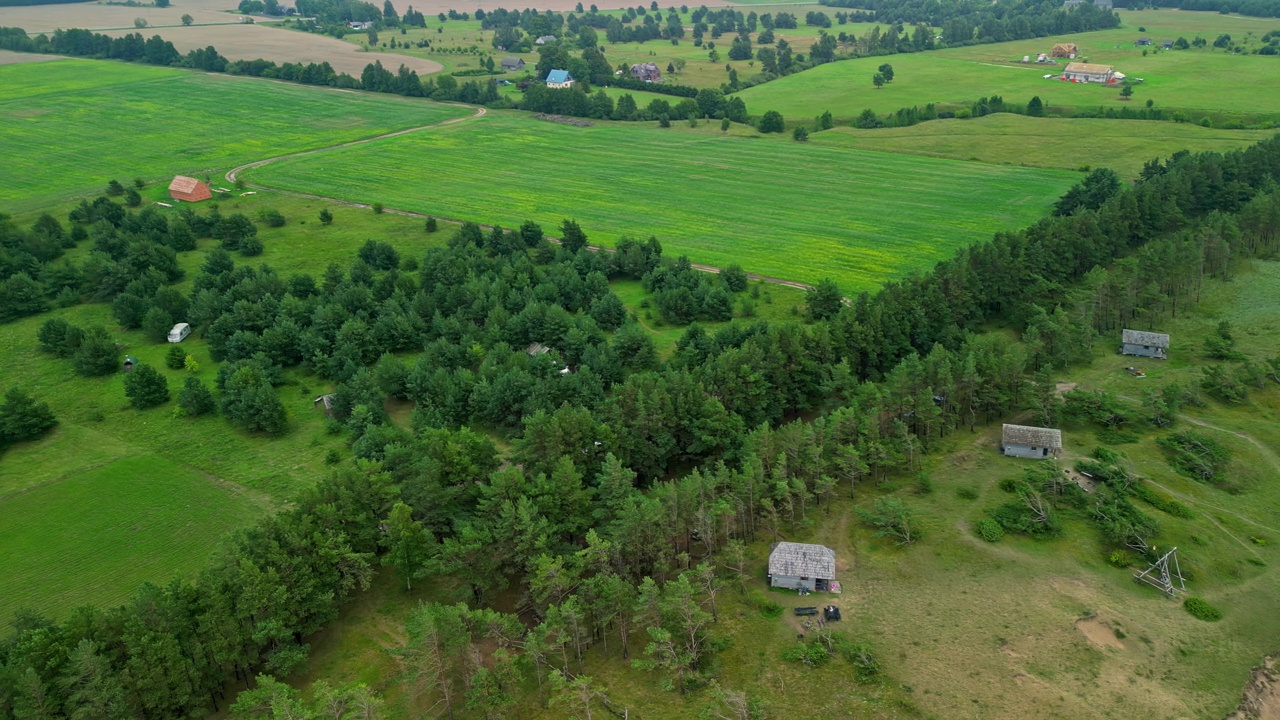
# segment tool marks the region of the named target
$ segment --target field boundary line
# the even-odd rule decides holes
[[[345,148],[408,134],[424,130],[477,119],[487,114],[487,108],[479,107],[473,115],[445,120],[437,123],[392,132],[330,146],[292,153],[247,163],[231,169],[224,175],[228,182],[235,183],[240,173],[244,171],[265,166],[281,160],[296,158],[330,150]],[[257,190],[266,190],[303,198],[319,200],[353,208],[371,209],[369,204],[255,184],[245,181],[242,185]],[[807,291],[815,290],[815,285],[752,273],[745,273],[749,280]],[[382,212],[408,217],[427,218],[429,214],[387,207]],[[698,271],[713,274],[721,274],[722,268],[705,264],[691,263],[690,267]],[[614,252],[614,249],[588,244],[586,248],[594,252]],[[439,220],[458,223],[468,222],[462,219],[435,216]],[[561,244],[558,238],[545,236],[550,242]],[[482,229],[492,229],[492,225],[478,224]],[[846,297],[842,299],[846,305],[851,304],[851,299]]]

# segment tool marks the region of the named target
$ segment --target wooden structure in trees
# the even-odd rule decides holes
[[[211,191],[207,184],[194,178],[179,175],[174,177],[169,187],[169,191],[172,198],[179,201],[194,202],[210,199],[212,195]]]
[[[1001,448],[1002,455],[1038,459],[1043,459],[1056,456],[1062,447],[1061,431],[1057,429],[1007,424],[1003,424]]]
[[[1054,58],[1065,58],[1074,59],[1078,53],[1078,46],[1073,43],[1058,43],[1052,47],[1050,55]]]
[[[836,579],[836,563],[834,550],[822,545],[785,542],[779,542],[772,545],[768,567],[768,581],[771,586],[812,591],[825,591],[829,589],[830,583]]]
[[[1170,338],[1168,334],[1127,329],[1122,329],[1122,339],[1121,354],[1161,359],[1167,359]]]

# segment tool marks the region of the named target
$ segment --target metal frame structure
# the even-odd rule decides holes
[[[1174,547],[1154,562],[1150,567],[1134,576],[1135,581],[1145,583],[1160,590],[1170,597],[1186,592],[1185,582],[1181,574],[1176,554],[1178,548]]]

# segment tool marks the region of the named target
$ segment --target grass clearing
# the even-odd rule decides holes
[[[339,149],[281,161],[245,172],[247,182],[450,217],[517,226],[527,218],[553,228],[565,217],[578,220],[594,242],[610,244],[621,235],[657,236],[668,255],[687,254],[696,261],[721,266],[737,263],[750,272],[812,283],[831,276],[847,291],[868,290],[912,270],[927,268],[959,246],[989,237],[994,230],[1019,228],[1037,218],[1080,176],[1062,171],[1015,168],[806,145],[780,139],[719,137],[719,132],[671,132],[646,124],[601,123],[586,129],[532,120],[516,113],[491,113],[483,118],[346,149]],[[403,179],[426,172],[433,179],[429,190]]]
[[[1125,178],[1136,179],[1144,163],[1155,157],[1164,158],[1187,147],[1202,151],[1226,152],[1244,147],[1275,135],[1276,131],[1221,130],[1188,124],[1161,124],[1157,133],[1148,122],[1098,119],[1037,118],[1003,113],[966,120],[938,120],[909,127],[868,130],[843,127],[810,135],[811,144],[1023,166],[1074,169],[1084,166],[1111,168]]]
[[[0,184],[0,211],[16,213],[44,207],[66,198],[101,190],[112,177],[127,183],[135,177],[166,183],[175,174],[204,176],[242,162],[339,143],[467,115],[470,109],[395,96],[341,91],[245,78],[93,60],[62,60],[57,62],[0,66],[0,118],[4,118],[5,132],[0,135],[0,156],[4,156],[6,181]]]
[[[0,497],[0,557],[4,558],[0,581],[0,619],[8,620],[17,609],[32,608],[55,618],[82,604],[102,605],[126,601],[144,580],[162,585],[176,577],[187,578],[206,565],[211,547],[209,541],[264,514],[271,506],[264,496],[227,483],[214,482],[191,468],[152,454],[107,460],[68,477],[55,479],[17,494]],[[74,429],[59,431],[44,443],[61,445],[61,450],[73,453],[89,436]],[[6,461],[19,463],[27,459],[14,452]]]
[[[1140,106],[1149,98],[1160,108],[1187,110],[1197,121],[1201,115],[1224,113],[1280,114],[1280,56],[1234,55],[1209,47],[1197,50],[1149,52],[1146,57],[1134,43],[1141,35],[1160,40],[1201,35],[1211,41],[1223,32],[1241,40],[1251,37],[1255,47],[1260,36],[1280,25],[1280,21],[1224,16],[1216,13],[1155,10],[1120,12],[1125,24],[1118,29],[901,55],[855,59],[828,64],[740,92],[753,114],[776,109],[794,123],[807,123],[826,110],[846,122],[869,107],[880,114],[927,103],[970,103],[982,96],[1001,95],[1009,102],[1024,103],[1038,95],[1046,105],[1077,108]],[[1064,60],[1055,65],[1022,64],[1016,60],[1046,52],[1057,42],[1077,43],[1088,62],[1109,64],[1130,77],[1145,78],[1129,102],[1121,99],[1118,91],[1094,84],[1080,84],[1042,79],[1043,74],[1061,74]],[[878,66],[887,60],[894,66],[895,81],[877,90],[870,81]]]

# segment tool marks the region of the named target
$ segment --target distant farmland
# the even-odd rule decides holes
[[[752,272],[811,283],[831,276],[848,291],[865,290],[949,256],[957,247],[991,236],[994,231],[1022,227],[1037,218],[1080,176],[1071,172],[1011,167],[816,146],[777,139],[720,137],[718,127],[699,133],[608,123],[584,129],[531,120],[520,115],[492,113],[487,117],[355,147],[316,153],[250,170],[243,176],[251,183],[511,227],[529,218],[551,228],[565,218],[577,218],[594,242],[612,245],[621,235],[656,236],[670,255],[687,254],[693,261],[724,266],[735,262]]]
[[[884,114],[905,107],[935,103],[970,103],[983,96],[1000,95],[1007,101],[1024,104],[1037,94],[1046,105],[1082,108],[1143,106],[1149,98],[1160,108],[1212,113],[1280,113],[1280,56],[1234,55],[1210,47],[1181,51],[1147,52],[1133,44],[1140,36],[1160,40],[1204,36],[1211,43],[1221,32],[1256,49],[1258,37],[1280,23],[1197,12],[1163,11],[1121,11],[1125,26],[1111,30],[891,56],[855,59],[825,65],[742,91],[740,95],[754,114],[776,109],[793,122],[807,123],[826,110],[846,120],[868,108]],[[1145,78],[1130,101],[1121,100],[1116,89],[1044,79],[1045,74],[1060,74],[1066,60],[1059,60],[1056,65],[1021,64],[1021,57],[1049,51],[1056,42],[1076,43],[1088,62],[1110,64],[1128,76]],[[871,80],[878,66],[886,61],[894,66],[895,81],[877,90]]]
[[[3,180],[0,184],[0,212],[23,212],[75,194],[100,190],[113,178],[126,182],[136,177],[162,181],[177,173],[202,174],[264,157],[329,145],[470,114],[468,109],[387,95],[351,92],[105,61],[61,60],[54,62],[0,66],[0,157],[4,158]]]

